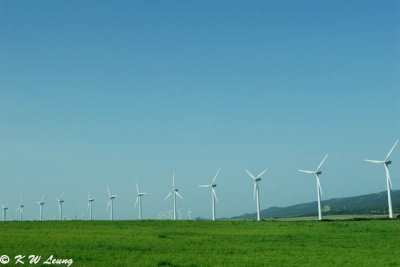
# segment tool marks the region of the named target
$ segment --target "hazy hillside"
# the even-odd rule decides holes
[[[365,195],[350,197],[329,199],[321,201],[321,205],[323,208],[323,215],[354,214],[383,214],[387,213],[387,191]],[[317,201],[307,203],[299,204],[287,207],[271,207],[261,211],[261,217],[264,218],[292,217],[303,216],[316,215],[317,211]],[[394,213],[400,213],[400,190],[392,190],[392,201]],[[256,219],[256,213],[252,213],[250,214],[245,214],[238,216],[232,217],[232,219]]]

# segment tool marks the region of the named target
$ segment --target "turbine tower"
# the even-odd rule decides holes
[[[253,197],[253,201],[256,197],[257,207],[257,221],[260,221],[260,205],[259,190],[259,186],[258,184],[261,180],[261,176],[268,170],[266,169],[263,171],[256,177],[249,171],[246,168],[245,170],[249,176],[253,179],[254,183]]]
[[[40,201],[36,201],[36,202],[39,206],[39,220],[42,221],[43,217],[43,205],[45,204],[44,199],[45,195],[43,195]]]
[[[216,179],[219,173],[220,169],[218,169],[211,183],[212,184],[206,185],[199,185],[199,187],[206,188],[211,188],[212,207],[212,220],[215,221],[216,219],[216,202],[218,201],[217,198],[215,189],[217,185],[215,182]]]
[[[24,205],[22,203],[22,194],[21,196],[18,208],[17,207],[16,211],[19,212],[20,217],[20,221],[22,221],[23,211]]]
[[[136,181],[137,196],[135,204],[135,208],[136,207],[138,203],[139,205],[139,220],[142,220],[142,202],[141,198],[148,193],[140,193],[137,183]]]
[[[173,194],[173,220],[177,220],[176,200],[176,196],[180,197],[182,200],[183,198],[178,192],[178,190],[175,185],[175,173],[173,173],[173,181],[171,190],[168,195],[164,198],[164,202],[166,200]]]
[[[63,220],[63,206],[64,200],[62,198],[64,194],[63,192],[57,199],[56,197],[56,199],[59,204],[59,220]]]
[[[3,221],[6,221],[7,219],[7,209],[8,211],[7,202],[6,204],[2,205],[4,204],[0,205],[2,206],[3,214]]]
[[[365,161],[378,164],[383,164],[385,169],[386,178],[387,188],[388,202],[389,218],[391,219],[393,218],[393,214],[391,196],[391,192],[392,184],[389,171],[389,165],[393,162],[390,160],[388,160],[394,149],[397,145],[399,141],[400,140],[397,140],[392,147],[384,160],[365,160]]]
[[[106,210],[108,210],[110,207],[110,219],[113,220],[113,200],[118,196],[116,195],[111,195],[110,191],[108,186],[107,185],[108,197],[108,202]]]
[[[92,198],[90,197],[90,193],[88,190],[88,204],[87,209],[89,209],[89,219],[92,220],[92,206],[95,199],[96,198]]]
[[[328,155],[327,153],[315,171],[301,170],[298,171],[309,174],[314,174],[316,178],[317,188],[318,206],[318,219],[321,220],[322,220],[321,207],[321,199],[322,191],[320,183],[320,176],[322,173],[320,170],[322,166]]]

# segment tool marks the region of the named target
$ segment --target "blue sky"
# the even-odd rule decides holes
[[[34,201],[46,194],[45,218],[55,217],[57,208],[55,197],[65,191],[65,210],[67,216],[80,216],[85,207],[87,190],[91,190],[96,198],[94,213],[95,218],[106,218],[106,186],[119,195],[115,203],[117,218],[137,218],[137,211],[133,209],[135,179],[148,195],[143,201],[145,218],[157,218],[157,213],[170,210],[172,202],[162,200],[169,191],[173,169],[184,200],[178,203],[179,208],[193,210],[193,216],[211,217],[210,192],[196,187],[211,180],[217,168],[221,168],[218,184],[217,216],[232,216],[256,210],[252,197],[252,182],[244,172],[244,167],[256,172],[269,168],[260,188],[262,208],[289,205],[316,199],[316,187],[314,179],[295,170],[315,168],[326,153],[330,153],[322,176],[323,198],[357,195],[385,190],[384,168],[363,162],[364,158],[383,158],[396,139],[400,138],[399,114],[400,92],[400,3],[394,1],[183,1],[0,1],[0,203],[9,202],[11,219],[22,192],[28,218],[37,218],[38,208]],[[393,152],[392,178],[394,189],[400,189],[400,150]]]

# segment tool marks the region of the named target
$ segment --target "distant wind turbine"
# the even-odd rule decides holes
[[[215,221],[216,219],[216,203],[218,200],[217,198],[215,189],[217,185],[215,182],[216,179],[219,173],[220,169],[218,169],[211,183],[212,184],[206,185],[199,185],[199,187],[206,188],[211,188],[212,206],[212,220]]]
[[[180,210],[177,210],[178,215],[178,219],[181,220],[182,219],[182,215],[183,209],[178,209]]]
[[[389,165],[393,162],[390,160],[388,160],[394,149],[397,145],[399,141],[400,140],[397,140],[392,147],[384,160],[365,160],[365,161],[378,164],[383,164],[385,169],[386,178],[387,188],[388,201],[389,217],[391,219],[393,218],[393,214],[391,196],[391,192],[392,184],[389,171]]]
[[[87,210],[89,210],[89,218],[91,221],[93,217],[92,216],[92,206],[95,199],[96,198],[91,198],[90,195],[90,191],[88,191],[88,201]]]
[[[139,204],[139,220],[142,220],[142,200],[141,198],[148,193],[141,193],[139,190],[137,182],[136,183],[137,195],[135,205],[136,208],[137,204]]]
[[[0,205],[2,206],[3,214],[3,221],[6,221],[7,219],[7,212],[8,208],[7,205],[8,203]]]
[[[264,170],[256,177],[249,171],[246,169],[245,170],[249,176],[253,179],[254,184],[253,197],[253,201],[256,197],[257,207],[257,221],[260,221],[260,203],[259,190],[259,186],[258,184],[261,180],[262,175],[268,170],[266,169]]]
[[[188,219],[191,220],[191,216],[192,212],[190,208],[188,210]]]
[[[113,220],[113,201],[117,196],[118,195],[113,195],[111,194],[108,186],[107,185],[108,197],[108,202],[106,210],[108,210],[110,207],[110,219]]]
[[[320,170],[322,166],[328,155],[327,153],[326,155],[318,166],[316,170],[315,171],[301,170],[298,171],[309,174],[315,174],[317,184],[317,188],[318,206],[318,219],[321,220],[322,220],[321,207],[321,199],[322,191],[320,183],[320,176],[322,173]]]
[[[183,198],[178,192],[178,190],[175,185],[175,173],[173,173],[173,181],[171,190],[168,195],[164,198],[164,201],[168,199],[172,194],[173,196],[173,220],[177,220],[176,200],[176,196],[180,197],[182,200]]]
[[[63,192],[57,199],[56,197],[56,199],[59,204],[59,220],[63,220],[63,206],[64,200],[62,199],[64,194]]]
[[[23,211],[24,205],[21,203],[23,203],[22,200],[22,196],[21,194],[19,205],[17,209],[15,210],[18,212],[19,212],[20,221],[22,221]]]
[[[36,202],[39,206],[39,220],[42,221],[43,219],[43,206],[45,203],[44,201],[45,195],[43,195],[40,201],[36,201]]]

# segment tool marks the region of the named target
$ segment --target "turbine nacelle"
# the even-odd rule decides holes
[[[389,165],[393,162],[390,160],[385,162],[386,165]]]

